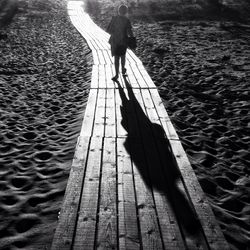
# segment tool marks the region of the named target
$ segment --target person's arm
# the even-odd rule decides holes
[[[128,24],[127,33],[129,37],[133,37],[134,35],[132,30],[132,26],[130,20],[128,20]]]
[[[113,29],[114,18],[113,16],[108,26],[106,31],[110,34],[112,33]]]

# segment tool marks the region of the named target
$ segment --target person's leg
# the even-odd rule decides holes
[[[115,80],[113,79],[118,79],[119,71],[119,63],[120,57],[115,55],[114,57],[115,71],[115,76],[111,79]]]
[[[126,70],[127,71],[125,67],[126,58],[126,54],[125,54],[121,56],[121,62],[122,70],[122,74],[126,74]]]

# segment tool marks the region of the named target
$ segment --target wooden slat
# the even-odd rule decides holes
[[[99,65],[100,63],[97,52],[96,50],[92,50],[92,54],[94,63],[95,64]]]
[[[151,78],[142,64],[137,64],[137,66],[146,83],[149,89],[150,88],[156,89],[156,87],[154,83]]]
[[[137,80],[138,84],[140,88],[148,88],[148,86],[140,72],[140,71],[137,66],[138,65],[133,65],[133,67],[131,67],[135,77]]]
[[[104,136],[105,120],[105,116],[106,94],[106,90],[104,89],[99,89],[98,92],[97,102],[96,107],[96,111],[94,117],[95,117],[93,127],[93,136],[98,136],[102,137]]]
[[[98,88],[99,77],[98,66],[99,65],[93,65],[92,68],[91,83],[91,88]]]
[[[152,102],[151,96],[148,89],[141,89],[141,94],[146,111],[151,123],[155,123],[159,125],[161,125],[160,120],[156,111],[155,108],[153,101]],[[165,136],[155,134],[156,138],[158,136],[163,137]]]
[[[127,116],[128,115],[124,114],[122,116],[121,109],[123,105],[122,104],[122,100],[118,89],[115,89],[115,100],[116,118],[116,123],[117,137],[126,137],[128,135],[128,131],[125,129],[123,125],[124,123],[127,124]]]
[[[104,138],[103,152],[102,171],[101,181],[100,200],[99,215],[98,228],[97,247],[101,249],[117,249],[117,194],[116,189],[117,191],[116,166],[116,138]]]
[[[169,119],[170,121],[170,119],[165,108],[162,100],[159,94],[157,89],[149,89],[149,91],[151,95],[153,101],[155,105],[155,108],[160,118]]]
[[[147,250],[156,249],[163,249],[161,238],[161,234],[160,229],[158,223],[157,214],[155,208],[154,199],[152,195],[151,183],[150,176],[150,172],[148,172],[148,168],[145,159],[145,153],[143,149],[143,145],[139,138],[129,138],[129,146],[126,147],[132,159],[133,164],[136,194],[137,199],[137,203],[139,218],[142,243],[143,249],[149,249]]]
[[[106,82],[105,67],[105,65],[104,64],[100,64],[99,66],[98,64],[99,79],[99,88],[105,88],[107,87]]]
[[[104,51],[103,49],[103,54],[107,65],[109,65],[109,68],[111,64],[112,66],[113,62],[110,52],[108,51],[110,50],[105,49]]]
[[[132,69],[133,66],[132,65],[128,65],[127,67],[127,71],[128,79],[130,83],[133,88],[139,88],[139,85],[136,78],[135,79],[134,73]]]
[[[113,73],[112,69],[110,65],[105,65],[105,69],[106,81],[107,88],[112,88],[112,89],[117,87],[115,82],[110,79],[113,77]]]
[[[78,210],[83,182],[88,151],[90,137],[79,137],[78,140],[72,165],[68,182],[65,194],[64,199],[60,213],[59,221],[57,227],[54,237],[52,247],[51,249],[56,250],[67,249],[71,249],[72,242],[75,230],[75,225],[76,223]]]
[[[106,64],[106,62],[101,49],[98,49],[97,52],[99,59],[99,64],[103,64],[102,65]]]
[[[136,202],[134,186],[133,173],[132,165],[130,157],[127,151],[124,146],[128,142],[128,138],[117,138],[117,158],[118,180],[118,200],[119,222],[119,249],[140,249],[140,240],[138,228],[138,224],[136,206]]]
[[[97,137],[93,137],[90,145],[86,171],[85,177],[81,199],[81,202],[78,214],[78,220],[76,225],[76,229],[74,241],[73,249],[82,249],[86,250],[90,249],[94,249],[95,239],[96,226],[97,216],[99,187],[102,150],[103,142],[103,138]]]
[[[131,137],[140,137],[140,129],[138,123],[138,117],[135,112],[134,104],[136,101],[136,97],[135,99],[134,93],[132,88],[128,87],[127,89],[123,88],[121,88],[119,89],[119,93],[121,97],[122,101],[122,107],[123,107],[121,116],[126,116],[127,120],[126,129],[128,132],[128,136]]]
[[[105,133],[105,137],[116,137],[116,126],[115,107],[114,109],[115,105],[114,89],[107,89],[106,100],[106,115],[105,113],[106,118]]]
[[[161,99],[156,89],[150,89],[151,96],[154,101],[155,108],[157,112],[161,122],[162,126],[164,129],[168,139],[179,140],[179,138],[168,115]]]
[[[90,89],[87,105],[85,112],[83,121],[82,126],[81,133],[80,131],[80,136],[92,136],[94,118],[95,116],[95,111],[96,107],[98,90],[96,89]]]
[[[142,64],[142,62],[138,59],[140,58],[136,57],[132,50],[128,49],[127,55],[128,59],[131,64]]]
[[[143,138],[143,136],[147,136],[151,131],[151,124],[149,119],[147,115],[146,109],[142,98],[140,89],[133,89],[132,92],[134,95],[135,100],[134,100],[133,104],[137,119],[139,128],[140,128],[140,134]]]
[[[119,72],[119,79],[118,80],[120,84],[122,87],[122,88],[126,88],[124,80],[124,78],[121,72]],[[115,75],[115,70],[113,70],[113,75]]]

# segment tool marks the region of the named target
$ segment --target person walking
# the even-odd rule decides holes
[[[127,16],[128,9],[126,5],[120,5],[118,9],[118,15],[113,17],[109,25],[108,24],[107,32],[111,35],[109,41],[109,42],[111,46],[111,53],[114,57],[115,71],[115,76],[111,78],[113,81],[117,81],[119,74],[119,69],[120,61],[121,59],[122,74],[126,76],[126,71],[127,71],[125,67],[126,57],[126,53],[128,46],[128,37],[133,37],[133,35],[131,23]]]

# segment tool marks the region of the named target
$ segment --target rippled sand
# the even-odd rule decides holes
[[[21,7],[11,23],[3,33],[7,34],[0,41],[0,132],[0,249],[49,249],[54,232],[64,193],[76,143],[83,117],[84,110],[88,96],[91,73],[92,58],[83,38],[76,31],[68,19],[65,4],[54,1],[23,1]]]

